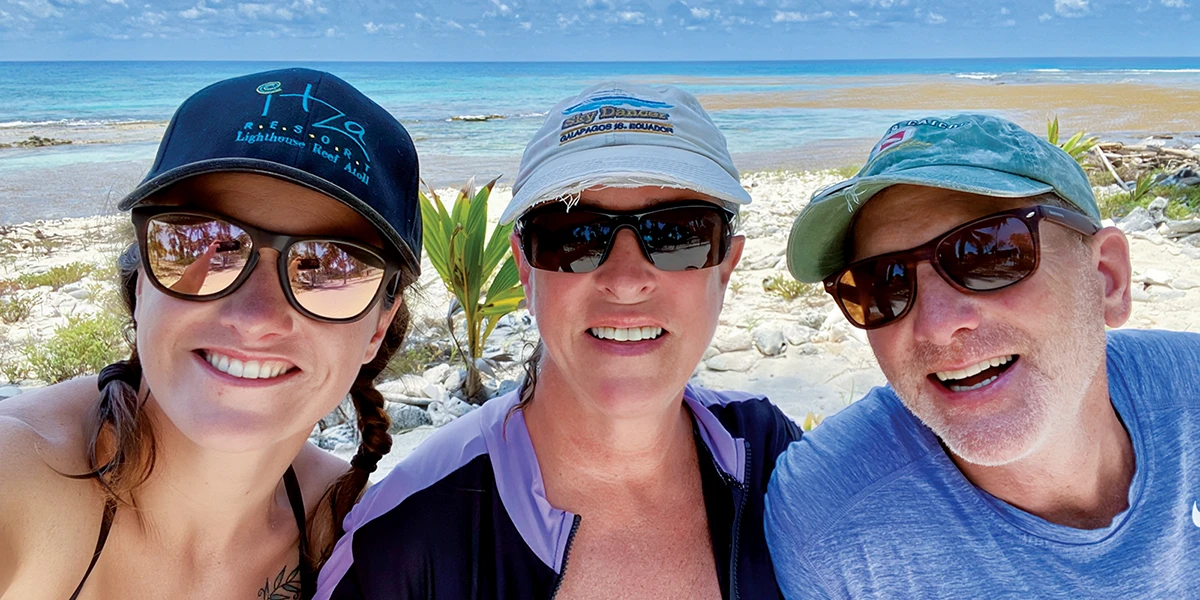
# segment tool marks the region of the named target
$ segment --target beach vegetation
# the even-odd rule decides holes
[[[69,317],[66,324],[56,329],[49,339],[42,341],[31,341],[26,343],[24,354],[30,372],[35,378],[52,384],[78,376],[98,373],[105,366],[123,358],[129,353],[129,347],[123,335],[126,322],[125,318],[109,313],[101,313],[96,315]]]
[[[34,307],[40,298],[36,295],[21,296],[15,295],[10,295],[0,299],[0,320],[7,324],[14,324],[25,320],[31,315]]]
[[[862,165],[848,165],[829,170],[829,171],[842,179],[849,179],[855,176],[862,169]]]
[[[28,367],[17,345],[13,343],[2,340],[0,340],[0,381],[5,381],[11,383],[16,383],[25,379],[28,374]]]
[[[450,336],[466,366],[467,374],[464,391],[468,401],[479,404],[487,398],[482,379],[482,371],[492,369],[483,355],[486,342],[502,317],[524,306],[525,298],[509,243],[513,225],[497,225],[488,237],[488,200],[496,182],[492,180],[476,191],[472,180],[460,190],[449,210],[433,189],[420,194],[425,252],[453,299],[446,318]],[[456,335],[456,323],[462,321],[465,340]]]
[[[1087,155],[1100,141],[1098,137],[1086,137],[1086,131],[1079,131],[1064,142],[1059,143],[1059,124],[1056,114],[1053,119],[1048,121],[1047,127],[1048,131],[1047,139],[1052,144],[1059,146],[1080,164],[1084,163]]]
[[[809,411],[801,424],[801,429],[805,432],[810,432],[823,422],[824,417],[820,414]]]
[[[1190,186],[1158,185],[1154,184],[1164,176],[1159,172],[1150,172],[1139,176],[1132,190],[1096,197],[1102,218],[1118,218],[1124,216],[1137,207],[1146,208],[1158,197],[1165,197],[1169,203],[1163,214],[1169,219],[1180,220],[1194,217],[1200,210],[1200,187]]]
[[[819,285],[800,282],[783,273],[780,273],[763,280],[763,288],[765,292],[779,297],[788,302],[801,298],[820,298],[822,291]]]
[[[80,262],[74,262],[53,267],[43,272],[18,275],[15,283],[22,289],[30,289],[47,286],[57,290],[68,284],[77,282],[94,271],[95,267],[91,264]]]

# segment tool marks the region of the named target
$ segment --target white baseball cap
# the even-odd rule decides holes
[[[721,200],[732,211],[752,200],[742,185],[723,136],[693,95],[672,86],[655,86],[606,81],[558,103],[524,151],[512,199],[499,220],[501,224],[510,223],[532,207],[543,202],[570,197],[594,186],[626,187],[659,186],[692,190]]]

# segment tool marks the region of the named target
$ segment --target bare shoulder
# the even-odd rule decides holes
[[[28,392],[0,402],[0,447],[4,447],[0,464],[0,470],[19,457],[36,458],[59,470],[84,467],[84,424],[88,410],[98,397],[95,377],[83,377]]]
[[[333,483],[349,469],[349,463],[344,460],[307,442],[293,462],[307,509],[311,510]]]
[[[83,419],[88,404],[96,398],[95,378],[69,381],[0,401],[0,566],[0,592],[4,589],[24,558],[38,554],[39,536],[45,536],[47,523],[73,522],[72,514],[89,523],[92,511],[98,514],[100,503],[98,491],[92,482],[69,478],[64,474],[77,474],[86,470],[83,434]]]

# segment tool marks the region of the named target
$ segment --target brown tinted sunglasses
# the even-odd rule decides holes
[[[1040,259],[1039,222],[1045,220],[1089,236],[1095,234],[1100,228],[1087,217],[1077,212],[1049,205],[1037,205],[992,214],[959,226],[925,244],[912,249],[875,256],[853,263],[825,279],[825,288],[851,323],[859,328],[873,329],[885,326],[904,317],[911,308],[917,292],[916,268],[920,262],[930,261],[935,271],[949,284],[961,292],[990,292],[1010,287],[1036,272]]]

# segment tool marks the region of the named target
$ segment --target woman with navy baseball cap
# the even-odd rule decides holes
[[[524,152],[512,200],[500,221],[516,223],[512,240],[522,284],[542,338],[521,389],[494,399],[438,431],[367,494],[345,521],[347,532],[320,574],[318,599],[453,598],[542,600],[631,598],[780,599],[763,527],[764,495],[777,457],[801,430],[765,398],[749,394],[716,392],[688,383],[718,325],[725,289],[746,240],[735,232],[737,207],[748,202],[722,135],[693,96],[674,87],[604,83],[559,102]]]
[[[6,401],[0,406],[0,598],[255,597],[267,599],[312,597],[316,570],[341,532],[341,520],[360,495],[379,459],[390,450],[389,419],[373,381],[402,342],[410,319],[401,294],[420,272],[421,224],[417,197],[418,163],[411,139],[395,118],[344,81],[324,72],[288,68],[218,82],[187,98],[170,122],[149,175],[119,206],[130,210],[138,242],[120,256],[121,289],[132,319],[133,353],[92,378],[77,379]],[[362,443],[349,465],[307,443],[311,430],[348,395],[353,399]]]

